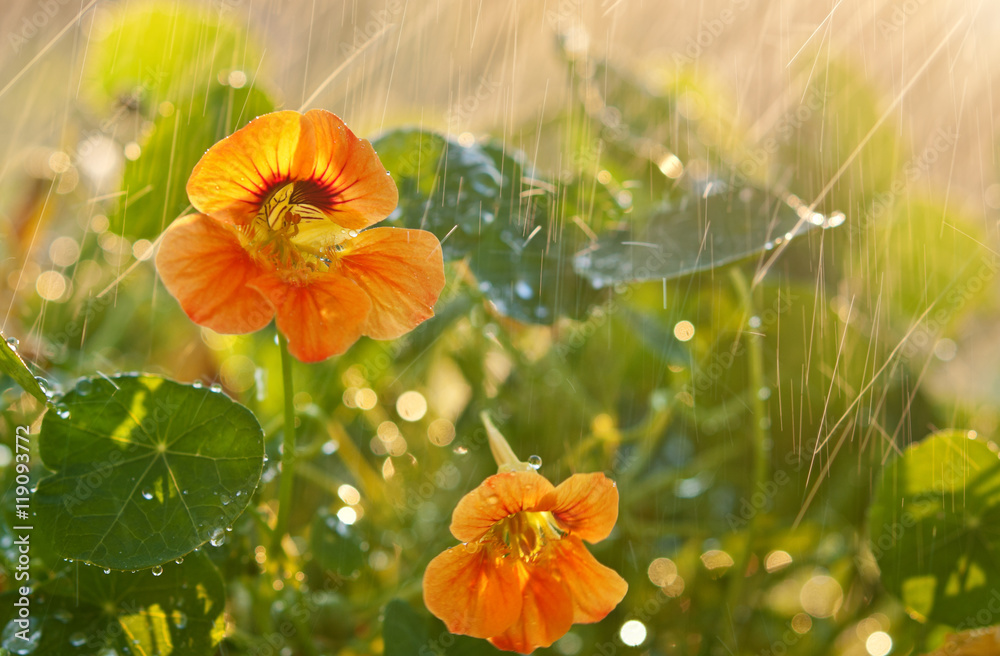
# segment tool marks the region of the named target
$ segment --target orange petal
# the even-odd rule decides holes
[[[290,282],[273,273],[253,280],[250,284],[266,296],[275,307],[278,329],[287,337],[289,352],[302,362],[316,362],[344,352],[361,336],[361,329],[370,310],[371,304],[366,294],[350,280],[340,275],[329,273],[315,275],[303,282]]]
[[[553,545],[556,554],[555,565],[564,584],[568,589],[573,600],[574,612],[573,623],[593,623],[601,620],[622,601],[628,589],[628,585],[618,573],[598,562],[589,552],[580,539],[573,536],[566,536]]]
[[[533,472],[505,472],[488,477],[476,488],[462,498],[454,510],[450,530],[455,537],[464,542],[474,541],[480,537],[498,521],[523,510],[531,510],[548,494],[555,490],[551,483],[541,475]]]
[[[330,191],[333,197],[333,208],[329,215],[333,222],[347,229],[361,230],[387,217],[397,206],[398,194],[395,184],[379,160],[369,141],[359,138],[333,113],[320,109],[313,109],[304,115],[303,120],[311,126],[315,133],[315,152],[314,167],[310,176],[319,186]]]
[[[339,253],[341,272],[356,282],[370,297],[374,307],[362,332],[375,339],[394,339],[408,332],[434,314],[433,308],[445,283],[441,246],[437,238],[428,231],[391,228],[378,228],[362,232],[357,237],[344,242],[344,250]]]
[[[562,527],[578,537],[591,543],[601,541],[609,535],[617,519],[619,495],[615,484],[602,473],[576,474],[564,481],[539,505],[539,509],[551,511]]]
[[[157,270],[167,289],[178,301],[192,321],[220,333],[237,334],[253,332],[266,326],[274,315],[274,309],[264,296],[249,286],[248,282],[264,274],[266,270],[254,261],[242,246],[238,237],[233,229],[205,215],[195,214],[175,220],[165,231],[156,258]]]
[[[490,642],[497,648],[526,654],[538,647],[547,647],[564,635],[572,625],[574,613],[572,601],[568,590],[551,571],[543,567],[529,567],[524,569],[521,612],[518,620],[503,633],[491,638]]]
[[[486,548],[470,553],[464,545],[449,549],[436,557],[427,565],[423,580],[423,596],[428,610],[444,622],[450,632],[481,638],[488,638],[503,632],[516,621],[521,611],[520,581],[511,560],[494,558]]]
[[[311,124],[305,125],[300,114],[293,111],[280,111],[261,116],[210,148],[194,168],[187,184],[187,192],[192,204],[201,212],[241,225],[253,219],[266,197],[284,181],[306,179],[312,174],[315,158],[315,137]]]

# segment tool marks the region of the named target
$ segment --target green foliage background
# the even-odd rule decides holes
[[[927,653],[948,633],[1000,623],[987,608],[1000,585],[995,394],[962,399],[944,371],[968,333],[991,333],[997,263],[980,208],[959,206],[939,187],[909,184],[922,151],[902,138],[885,96],[859,81],[850,58],[834,59],[824,75],[805,77],[773,143],[753,140],[729,93],[713,89],[711,74],[664,60],[636,66],[582,50],[572,29],[547,46],[560,60],[566,103],[534,118],[477,132],[461,131],[463,102],[444,120],[421,121],[418,107],[338,105],[322,94],[309,105],[328,107],[368,134],[401,193],[389,224],[430,229],[444,244],[448,283],[432,319],[396,342],[361,341],[342,357],[294,369],[300,458],[288,539],[272,542],[282,436],[280,370],[273,328],[239,338],[217,335],[192,324],[158,282],[149,257],[162,228],[189,210],[183,184],[204,150],[257,115],[300,103],[258,64],[275,44],[249,29],[244,3],[111,5],[91,18],[94,32],[51,53],[75,65],[79,92],[47,109],[67,113],[60,132],[38,140],[0,184],[0,207],[6,216],[0,271],[10,288],[0,350],[4,501],[0,537],[2,647],[10,649],[17,591],[17,426],[31,426],[33,654],[489,654],[485,641],[450,635],[423,607],[419,583],[428,560],[455,542],[447,531],[452,507],[494,469],[478,417],[488,410],[521,456],[537,455],[554,483],[575,472],[606,471],[622,493],[619,526],[592,553],[630,581],[626,600],[600,624],[578,626],[544,654],[863,654],[873,632],[891,635],[894,653]],[[338,62],[355,62],[402,12],[391,2],[338,48]],[[621,627],[634,618],[647,628],[640,646],[627,645]],[[45,108],[33,86],[14,86],[7,97]],[[427,405],[414,415],[405,406],[414,391]]]

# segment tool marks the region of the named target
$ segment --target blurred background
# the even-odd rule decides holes
[[[918,654],[931,652],[948,633],[972,627],[947,614],[919,612],[885,570],[908,571],[905,563],[885,560],[869,518],[885,462],[935,431],[952,427],[996,450],[1000,393],[997,134],[1000,5],[982,0],[701,0],[695,3],[626,0],[355,2],[228,0],[147,3],[94,0],[6,0],[0,12],[0,258],[2,327],[39,371],[56,384],[98,372],[146,370],[184,381],[216,382],[257,413],[268,435],[277,430],[280,399],[271,333],[229,338],[194,327],[158,283],[150,259],[161,228],[187,211],[183,186],[199,154],[216,139],[272,108],[332,110],[368,139],[408,125],[441,132],[463,147],[490,142],[523,154],[538,178],[562,185],[584,177],[609,190],[615,227],[638,232],[679,189],[700,190],[713,178],[768,189],[793,207],[808,206],[845,222],[748,253],[708,249],[707,260],[733,266],[636,279],[626,294],[595,283],[598,300],[537,324],[504,310],[461,265],[449,270],[450,291],[435,320],[398,345],[363,342],[347,357],[296,371],[304,446],[313,459],[300,481],[303,584],[320,601],[307,621],[316,637],[286,636],[290,653],[388,653],[379,621],[387,600],[398,597],[435,638],[418,592],[422,566],[451,543],[447,522],[455,501],[492,471],[476,417],[483,408],[495,413],[518,453],[540,455],[551,481],[577,471],[609,471],[623,491],[619,530],[593,552],[631,582],[625,602],[600,625],[577,627],[545,654]],[[268,571],[247,521],[214,559],[227,578],[227,637],[218,653],[260,653],[261,638],[292,604],[293,573]],[[38,418],[29,401],[10,389],[4,393],[6,441],[16,423]],[[676,237],[701,253],[703,234]],[[431,652],[453,654],[453,647],[431,639]],[[471,642],[464,653],[488,653],[482,642]]]

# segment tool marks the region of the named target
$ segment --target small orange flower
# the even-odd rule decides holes
[[[155,263],[165,285],[193,321],[222,334],[242,334],[262,329],[276,316],[277,327],[288,339],[290,352],[301,361],[314,362],[342,353],[363,334],[378,340],[399,337],[429,317],[445,282],[440,241],[428,231],[390,228],[366,229],[391,214],[399,199],[396,188],[368,141],[357,137],[337,116],[322,109],[301,113],[286,110],[261,116],[209,149],[194,168],[186,188],[192,204],[200,213],[179,218],[165,230]]]
[[[445,623],[450,632],[484,638],[500,649],[528,653],[539,647],[548,646],[565,634],[573,623],[592,623],[603,619],[623,598],[629,586],[615,571],[597,562],[582,542],[597,543],[609,535],[618,517],[618,494],[615,484],[601,473],[575,474],[556,487],[526,464],[518,461],[501,435],[484,416],[499,471],[461,500],[453,513],[451,533],[464,544],[448,549],[428,563],[423,582],[425,605]]]

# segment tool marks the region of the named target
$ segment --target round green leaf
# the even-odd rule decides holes
[[[965,432],[949,431],[936,434],[908,448],[901,457],[895,458],[884,470],[870,511],[869,528],[872,550],[881,570],[884,584],[888,590],[900,598],[912,614],[927,620],[968,628],[984,625],[977,612],[991,605],[1000,583],[1000,476],[1000,458],[981,441],[968,438]]]
[[[31,607],[36,609],[27,625],[29,642],[15,636],[22,629],[15,604],[20,595],[13,593],[0,598],[0,624],[3,628],[3,646],[16,653],[53,654],[69,656],[111,653],[171,656],[201,656],[212,652],[224,635],[225,592],[222,576],[204,553],[193,553],[180,564],[168,563],[155,575],[148,570],[133,573],[113,571],[106,574],[98,568],[81,566],[44,585],[32,596]]]
[[[38,445],[44,465],[55,473],[41,481],[34,499],[42,535],[53,541],[53,550],[62,557],[117,569],[147,568],[180,557],[219,534],[243,512],[261,476],[264,450],[262,430],[252,413],[223,394],[150,376],[127,375],[114,378],[84,379],[44,417]]]
[[[603,297],[592,283],[573,270],[573,255],[590,245],[591,236],[608,223],[622,220],[624,210],[606,186],[592,179],[579,179],[565,185],[552,183],[530,169],[520,153],[508,151],[498,144],[461,145],[434,133],[409,129],[390,132],[373,143],[399,188],[400,202],[390,220],[409,228],[427,229],[442,239],[445,259],[467,259],[481,291],[500,313],[526,323],[551,324],[562,316],[582,319]]]
[[[576,272],[600,286],[618,282],[674,279],[708,270],[773,250],[785,242],[818,227],[830,228],[842,224],[845,218],[840,213],[829,217],[816,213],[803,219],[795,209],[773,194],[752,186],[730,187],[720,180],[702,191],[692,190],[673,206],[652,216],[646,221],[601,235],[594,246],[577,254],[573,263]]]

